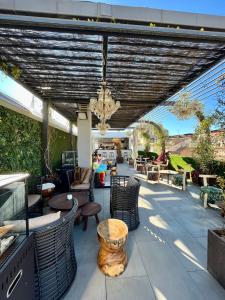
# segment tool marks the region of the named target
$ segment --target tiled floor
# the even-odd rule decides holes
[[[206,270],[207,256],[207,232],[209,228],[221,227],[223,223],[218,211],[212,208],[204,209],[199,199],[199,187],[189,186],[185,192],[165,184],[153,184],[143,180],[140,192],[139,203],[139,210],[141,223],[138,229],[129,233],[127,248],[129,259],[127,269],[120,277],[114,278],[105,277],[98,269],[97,264],[98,242],[96,236],[96,226],[94,218],[89,222],[87,232],[82,232],[82,226],[75,227],[75,245],[78,268],[76,277],[64,300],[150,300],[154,299],[167,300],[197,300],[201,299],[214,300],[225,300],[225,291]],[[97,189],[95,193],[95,201],[99,202],[103,208],[99,216],[101,220],[109,218],[109,189]],[[135,174],[134,170],[124,164],[119,166],[119,173],[125,175]],[[138,176],[144,178],[143,174]]]

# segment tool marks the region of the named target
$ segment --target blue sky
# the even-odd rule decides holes
[[[121,5],[138,6],[154,8],[161,9],[173,10],[190,12],[199,13],[211,14],[220,15],[225,15],[225,1],[223,0],[144,0],[140,1],[134,0],[108,0],[100,1],[92,0],[92,2],[101,2],[105,3]]]
[[[192,12],[199,13],[204,13],[221,15],[225,15],[225,0],[191,0],[187,1],[173,0],[148,0],[140,1],[128,0],[124,0],[98,1],[92,0],[92,2],[101,2],[113,4],[129,5],[134,6],[141,6],[162,9],[167,9],[172,10]],[[168,112],[165,117],[159,113],[154,121],[161,123],[169,132],[170,135],[179,134],[193,132],[198,122],[193,118],[192,119],[183,121],[177,120],[175,116]],[[4,77],[4,80],[0,79],[0,90],[12,97],[17,97],[17,99],[27,102],[28,106],[32,99],[31,94],[12,82],[13,81]],[[204,100],[205,110],[209,115],[213,111],[216,105],[216,97],[215,95]]]

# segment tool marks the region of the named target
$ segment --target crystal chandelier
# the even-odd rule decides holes
[[[99,123],[96,125],[96,127],[100,132],[101,135],[104,135],[110,127],[111,126],[107,123],[104,122],[106,121],[103,121]]]
[[[106,82],[103,82],[101,87],[99,91],[98,92],[98,99],[96,98],[91,98],[90,101],[90,109],[101,121],[105,121],[110,119],[113,114],[120,108],[120,101],[114,101],[112,98],[110,89],[106,87]]]

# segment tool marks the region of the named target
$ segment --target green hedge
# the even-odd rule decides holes
[[[55,128],[51,128],[50,133],[51,137],[50,148],[50,158],[53,171],[54,170],[57,168],[59,168],[61,164],[61,156],[62,152],[67,150],[71,150],[71,148],[70,135],[67,133]],[[73,136],[73,142],[72,140],[73,145],[73,149],[76,149],[76,138],[77,137]]]
[[[154,160],[155,159],[158,157],[158,154],[154,152],[148,152],[142,151],[138,151],[138,155],[145,157],[148,157]]]
[[[43,162],[41,150],[41,132],[42,124],[21,114],[15,112],[0,106],[0,173],[15,172],[23,172],[27,171],[33,174],[41,175],[43,167]]]
[[[23,115],[10,110],[4,107],[0,106],[0,173],[19,172],[24,172],[26,171],[32,174],[39,175],[43,174],[44,163],[42,149],[42,123]],[[54,139],[51,139],[50,148],[50,156],[53,170],[61,165],[61,152],[71,149],[69,134],[54,128],[50,128]],[[73,149],[76,149],[76,136],[73,139]]]

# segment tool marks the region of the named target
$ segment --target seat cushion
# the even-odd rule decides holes
[[[29,208],[36,204],[40,200],[41,196],[40,194],[32,194],[28,195],[28,208]]]
[[[45,226],[51,223],[60,219],[61,211],[55,213],[53,213],[38,217],[29,219],[29,229],[32,230]],[[26,230],[26,224],[25,220],[14,220],[10,221],[3,221],[4,225],[10,225],[10,224],[14,225],[12,229],[13,232],[22,232]]]
[[[90,188],[90,183],[83,183],[81,184],[75,184],[77,185],[72,184],[71,187],[72,190],[89,190]]]

